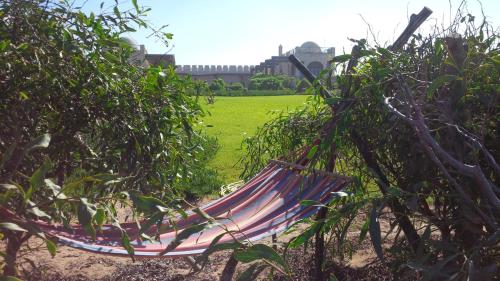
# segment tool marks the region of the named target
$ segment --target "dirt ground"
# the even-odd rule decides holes
[[[229,251],[212,254],[206,267],[201,272],[193,272],[191,265],[184,259],[163,258],[145,259],[133,261],[129,258],[99,255],[63,246],[58,246],[57,255],[52,259],[41,240],[31,239],[21,251],[19,258],[20,264],[19,269],[25,280],[47,281],[51,280],[56,281],[68,280],[85,281],[91,280],[108,281],[129,280],[133,281],[154,280],[218,280],[230,256]],[[335,276],[337,280],[417,280],[418,276],[407,270],[394,270],[395,266],[390,262],[390,258],[383,263],[378,260],[373,250],[369,238],[365,239],[362,243],[358,243],[359,233],[352,232],[347,235],[355,247],[351,258],[346,262],[329,260],[324,269],[331,276]],[[287,261],[292,271],[294,280],[314,280],[314,264],[313,255],[314,247],[310,245],[309,247],[289,250],[287,256]],[[268,269],[259,275],[259,280],[286,280],[282,275],[272,274]],[[279,237],[277,245],[282,245],[298,233],[293,233]],[[381,227],[383,232],[389,230],[389,218],[381,219]],[[237,267],[235,277],[244,270],[250,265],[240,263]],[[259,242],[271,244],[270,238]]]
[[[212,255],[206,267],[200,272],[194,273],[189,263],[183,259],[162,258],[137,260],[133,262],[130,258],[105,256],[98,255],[63,246],[59,246],[57,256],[52,258],[39,241],[34,240],[29,242],[29,246],[36,250],[23,249],[20,259],[22,262],[19,268],[25,280],[55,281],[70,280],[84,281],[93,280],[109,281],[128,280],[134,281],[151,280],[218,280],[231,252],[226,251]],[[386,267],[377,262],[373,263],[376,259],[369,244],[363,246],[367,249],[361,249],[359,253],[354,255],[351,263],[343,263],[329,264],[326,270],[334,273],[338,280],[394,280]],[[290,250],[287,260],[293,273],[294,280],[313,280],[314,265],[312,247],[304,252],[304,248]],[[260,280],[285,280],[282,276],[276,275],[270,278],[268,270],[259,275]],[[236,275],[246,269],[248,265],[238,264]]]

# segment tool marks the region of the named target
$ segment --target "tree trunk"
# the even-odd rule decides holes
[[[324,234],[321,230],[322,226],[323,226],[324,222],[320,222],[320,226],[318,230],[315,235],[315,280],[320,281],[326,280],[323,270],[325,249],[324,244],[325,244],[324,239]],[[322,207],[319,212],[317,216],[318,220],[325,220],[327,212],[327,207]]]
[[[411,221],[407,215],[408,211],[406,207],[399,202],[395,197],[388,202],[391,209],[394,214],[399,225],[402,229],[406,238],[415,253],[420,245],[420,237],[417,232]],[[376,182],[382,194],[387,195],[387,189],[390,184],[387,178],[382,171],[372,154],[370,149],[355,130],[350,130],[351,138],[355,144],[368,167],[373,171],[380,180]]]
[[[3,274],[3,276],[18,276],[19,274],[16,264],[17,258],[17,254],[22,244],[23,240],[21,236],[23,234],[13,233],[7,235],[7,243],[5,260],[5,264]]]

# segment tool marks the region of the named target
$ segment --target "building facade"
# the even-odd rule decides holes
[[[136,50],[131,59],[135,64],[147,67],[149,65],[166,67],[174,64],[177,72],[180,76],[190,75],[194,80],[202,80],[209,83],[216,79],[221,78],[227,83],[233,83],[238,82],[247,87],[251,76],[257,73],[264,73],[270,75],[285,75],[298,78],[303,78],[303,76],[288,59],[291,54],[295,55],[314,75],[318,75],[322,70],[328,67],[330,61],[335,55],[335,47],[322,48],[317,44],[311,41],[306,42],[299,46],[283,54],[283,48],[281,44],[278,48],[278,56],[273,56],[258,65],[175,65],[175,55],[167,54],[148,54],[144,45],[139,45],[131,39],[127,38],[122,39]]]
[[[148,54],[146,49],[144,45],[140,45],[135,41],[130,38],[124,37],[120,39],[122,40],[135,50],[130,58],[130,62],[136,65],[139,65],[144,67],[155,66],[160,66],[165,68],[171,65],[175,65],[175,56],[171,54]]]
[[[283,53],[281,44],[278,48],[278,56],[273,56],[256,66],[254,70],[255,74],[259,72],[271,75],[285,75],[300,78],[304,77],[287,58],[292,54],[295,55],[316,77],[321,71],[329,66],[329,62],[335,55],[335,47],[322,48],[317,44],[311,41],[307,41],[301,45],[285,53]]]

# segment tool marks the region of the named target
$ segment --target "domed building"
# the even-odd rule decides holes
[[[156,66],[161,66],[165,68],[171,65],[175,66],[175,59],[174,55],[170,54],[148,54],[146,50],[144,45],[137,43],[134,39],[127,37],[121,37],[120,39],[125,43],[132,47],[134,51],[130,58],[130,62],[136,65],[147,67],[151,65]]]
[[[130,59],[130,61],[136,65],[146,67],[151,66],[158,66],[167,67],[171,65],[175,67],[177,73],[181,76],[189,75],[195,80],[202,80],[209,83],[215,79],[221,78],[227,83],[232,83],[239,82],[247,86],[251,76],[257,73],[263,73],[271,75],[285,75],[299,78],[303,78],[303,76],[288,59],[289,55],[294,54],[315,76],[319,75],[322,70],[328,67],[329,62],[335,55],[335,48],[331,47],[327,48],[323,48],[314,42],[308,41],[283,54],[283,47],[279,44],[278,51],[278,55],[266,60],[258,65],[175,65],[175,58],[173,54],[148,54],[144,45],[138,43],[131,38],[123,37],[121,39],[135,50]]]
[[[304,43],[299,47],[296,48],[300,48],[304,53],[321,53],[321,48],[316,43],[311,41],[308,41]]]
[[[278,49],[278,56],[273,56],[269,59],[266,60],[255,67],[255,73],[260,72],[272,75],[284,75],[293,76],[298,78],[302,78],[302,75],[288,59],[289,55],[293,54],[316,76],[320,74],[320,72],[328,66],[328,61],[332,59],[335,55],[335,47],[322,48],[316,43],[311,41],[308,41],[283,54],[283,47],[280,45]]]

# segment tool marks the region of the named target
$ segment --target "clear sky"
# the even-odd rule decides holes
[[[166,31],[175,34],[168,48],[152,38],[146,38],[149,33],[143,30],[127,35],[141,44],[145,44],[148,53],[169,53],[175,55],[176,63],[181,65],[244,64],[254,65],[278,53],[278,45],[282,44],[285,52],[307,41],[314,41],[322,47],[336,47],[337,55],[349,51],[352,45],[348,38],[372,38],[367,23],[370,24],[379,43],[390,44],[405,27],[411,14],[418,13],[425,5],[434,11],[430,18],[423,26],[421,31],[429,30],[432,24],[446,25],[452,20],[461,1],[453,0],[327,0],[160,0],[138,0],[138,5],[152,8],[146,19],[157,27],[168,24]],[[480,20],[481,16],[481,4],[488,21],[497,29],[500,22],[500,0],[484,0],[480,3],[475,0],[469,0],[466,7]],[[99,11],[100,0],[89,0],[84,7],[85,11]],[[131,7],[131,1],[121,1],[123,8]],[[114,1],[106,0],[104,7],[110,6]]]

